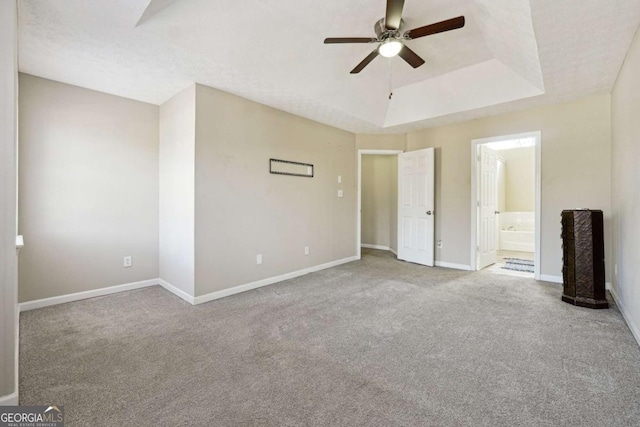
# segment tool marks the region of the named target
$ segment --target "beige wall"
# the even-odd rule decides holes
[[[406,134],[356,134],[355,138],[356,142],[356,150],[366,149],[387,150],[400,150],[404,151],[406,146]]]
[[[354,256],[356,252],[356,229],[355,135],[305,119],[214,89],[198,85],[196,99],[196,155],[195,174],[196,212],[195,216],[196,236],[195,246],[196,296]],[[269,174],[269,158],[282,159],[314,164],[315,177],[307,178]],[[256,265],[256,254],[263,254],[263,265]],[[304,246],[310,246],[310,255],[304,256]],[[338,189],[344,190],[344,198],[337,198]],[[337,182],[338,174],[342,176],[342,185]]]
[[[20,231],[27,243],[20,255],[19,300],[28,301],[150,279],[158,278],[158,107],[151,105],[27,75],[21,73],[19,101],[20,167]],[[123,269],[123,256],[133,256],[133,267]]]
[[[443,240],[443,249],[436,249],[436,260],[446,262],[470,265],[470,227],[471,205],[470,184],[471,140],[476,139],[542,130],[541,271],[542,275],[561,276],[562,259],[560,231],[560,214],[563,209],[588,207],[603,210],[605,215],[606,251],[610,255],[610,167],[611,129],[610,98],[609,94],[588,97],[577,101],[516,112],[410,133],[407,137],[407,150],[414,150],[429,147],[436,147],[436,239]]]
[[[17,166],[16,127],[17,50],[17,14],[15,1],[1,1],[0,6],[0,66],[0,402],[7,404],[17,404],[17,395],[10,399],[5,397],[17,392],[17,366],[16,362],[18,321],[17,314],[17,260],[15,247],[16,227],[16,170]]]
[[[617,263],[618,272],[617,277],[613,276],[613,291],[629,325],[640,343],[640,185],[640,166],[640,83],[638,79],[640,72],[640,32],[636,36],[620,73],[612,94],[612,157],[611,161],[612,179],[611,185],[613,220],[612,232],[613,236],[613,261],[606,266],[611,271]]]
[[[361,192],[361,243],[365,244],[389,247],[396,251],[397,247],[397,155],[362,155],[361,175],[362,179]]]
[[[504,159],[506,163],[505,174],[505,210],[509,212],[535,212],[535,147],[526,147],[500,151],[497,154]]]
[[[196,88],[194,84],[160,106],[159,157],[160,187],[159,208],[159,250],[160,278],[191,296],[195,294],[195,136]]]

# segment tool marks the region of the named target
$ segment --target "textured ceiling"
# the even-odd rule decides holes
[[[354,132],[401,132],[533,106],[557,102],[611,89],[640,20],[640,0],[591,0],[571,1],[543,0],[406,0],[404,18],[408,29],[464,14],[468,20],[465,28],[408,42],[409,46],[426,59],[426,64],[415,70],[398,58],[378,58],[358,76],[348,72],[373,49],[373,45],[322,45],[324,37],[373,36],[373,23],[384,15],[385,0],[329,0],[322,2],[307,0],[238,0],[231,2],[204,0],[117,0],[94,2],[83,0],[20,0],[20,70],[31,74],[159,105],[194,82],[224,90],[302,116]],[[390,85],[395,97],[387,99]]]

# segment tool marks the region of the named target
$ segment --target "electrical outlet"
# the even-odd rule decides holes
[[[310,251],[308,246],[307,245],[304,249],[304,253],[305,255],[309,255]]]
[[[132,266],[132,256],[125,256],[124,259],[124,267],[127,268]]]
[[[257,265],[261,265],[263,263],[263,259],[261,254],[258,254],[256,257],[256,263]]]
[[[436,244],[437,246],[437,248],[441,248],[443,247],[443,243],[442,240],[437,240]]]
[[[343,197],[343,190],[338,190],[338,197],[341,198]]]

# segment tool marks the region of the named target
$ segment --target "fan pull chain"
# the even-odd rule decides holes
[[[389,69],[389,100],[391,100],[393,95],[392,82],[392,67],[391,58],[388,59]]]

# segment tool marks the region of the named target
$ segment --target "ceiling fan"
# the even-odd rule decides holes
[[[415,69],[426,62],[405,44],[406,41],[464,27],[466,19],[462,16],[402,32],[404,24],[402,15],[404,0],[387,0],[386,16],[375,23],[374,28],[377,38],[326,38],[323,43],[328,44],[361,43],[375,43],[379,44],[369,55],[352,70],[350,74],[357,74],[379,55],[389,58],[398,55]]]

